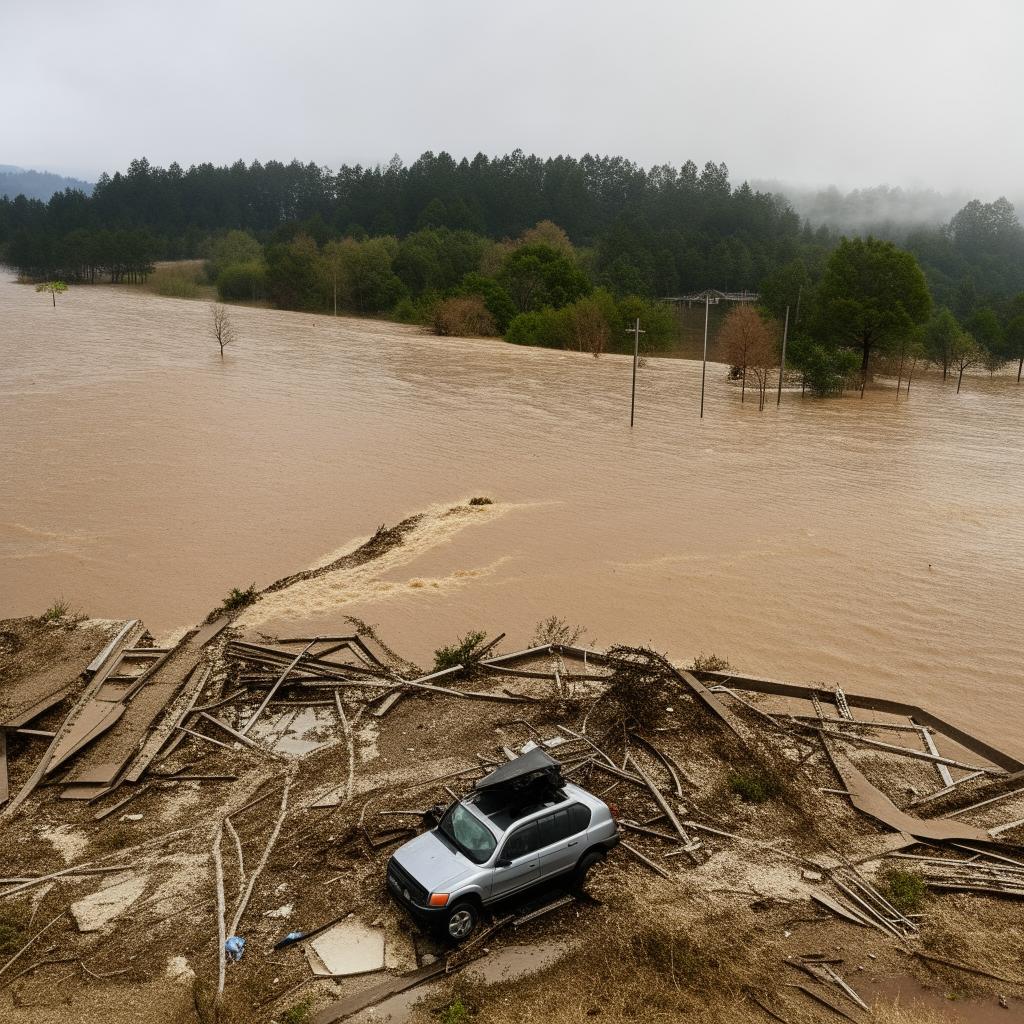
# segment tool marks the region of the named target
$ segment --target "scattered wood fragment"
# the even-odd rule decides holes
[[[796,989],[821,1005],[826,1007],[853,1024],[860,1024],[857,1020],[840,1007],[837,1006],[823,996],[817,993],[804,984],[792,984],[787,986]]]
[[[638,860],[666,879],[671,880],[671,875],[663,868],[655,862],[647,857],[633,846],[624,840],[621,840],[619,845]]]
[[[43,928],[38,931],[5,963],[0,968],[0,975],[6,972],[36,941],[67,914],[66,908],[48,922]]]
[[[290,773],[287,778],[283,789],[279,814],[262,856],[254,871],[250,875],[245,891],[239,901],[229,929],[231,935],[237,934],[238,927],[250,899],[256,882],[266,865],[279,835],[288,810],[288,799],[294,773]]]
[[[128,795],[110,807],[100,811],[94,815],[94,821],[100,821],[115,813],[129,803],[153,787],[153,783],[146,783],[133,791]]]

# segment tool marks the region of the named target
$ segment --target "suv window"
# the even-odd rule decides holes
[[[585,831],[589,827],[592,817],[591,809],[581,804],[574,804],[568,808],[571,825],[571,835]]]
[[[517,829],[507,841],[502,852],[502,857],[513,860],[537,850],[541,846],[537,822],[531,822]]]
[[[566,838],[574,832],[570,819],[569,809],[565,808],[539,819],[538,823],[541,839],[541,846],[547,846]]]

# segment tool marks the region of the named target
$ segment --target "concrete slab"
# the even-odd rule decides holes
[[[385,933],[382,929],[369,926],[351,917],[320,935],[306,945],[307,959],[314,974],[320,976],[345,976],[367,973],[383,969],[385,964]]]
[[[147,875],[127,876],[118,874],[102,888],[78,901],[72,903],[70,909],[79,931],[84,933],[100,931],[107,925],[115,920],[140,898],[146,887]]]

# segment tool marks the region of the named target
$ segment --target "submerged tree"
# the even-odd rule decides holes
[[[924,344],[928,358],[938,366],[942,366],[943,380],[947,379],[952,356],[952,349],[960,329],[953,313],[947,307],[941,307],[931,316],[924,327]]]
[[[1021,377],[1024,370],[1024,315],[1019,315],[1010,320],[1005,332],[1005,343],[1007,356],[1018,361],[1017,383],[1021,384]]]
[[[758,388],[759,402],[759,411],[763,411],[765,406],[766,389],[773,370],[778,364],[778,359],[775,342],[771,330],[765,330],[755,341],[748,353],[748,367],[755,380]]]
[[[210,332],[212,337],[219,345],[221,358],[224,359],[224,348],[237,339],[226,307],[219,304],[212,304],[211,309],[212,318],[210,325]]]
[[[734,368],[740,371],[741,381],[741,404],[745,399],[745,393],[747,374],[756,353],[763,358],[765,350],[774,350],[772,330],[769,324],[753,305],[746,303],[736,304],[728,313],[718,336],[725,360]]]
[[[41,293],[45,292],[51,294],[54,309],[56,304],[56,294],[66,292],[68,285],[64,282],[57,279],[52,281],[46,281],[41,283],[36,286],[36,292]]]
[[[957,394],[960,392],[963,374],[966,369],[982,361],[984,357],[984,351],[973,336],[969,332],[960,330],[954,341],[952,350],[951,363],[958,371]]]
[[[923,272],[912,254],[901,250],[891,243],[868,237],[842,240],[829,257],[817,294],[820,332],[826,337],[860,351],[862,394],[868,376],[871,356],[876,349],[887,347],[925,321],[931,308],[931,300]]]

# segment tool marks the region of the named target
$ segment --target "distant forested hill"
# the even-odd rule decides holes
[[[725,163],[643,166],[620,156],[542,157],[516,150],[509,154],[458,159],[447,153],[426,152],[410,165],[396,157],[383,166],[343,165],[336,170],[298,161],[158,167],[138,158],[123,172],[102,175],[90,193],[66,188],[44,201],[0,196],[0,258],[29,278],[133,280],[146,277],[155,260],[205,256],[224,296],[268,298],[277,306],[312,310],[342,308],[375,313],[432,309],[438,299],[483,295],[500,326],[515,311],[532,314],[600,288],[617,300],[636,295],[648,301],[709,288],[761,291],[777,316],[819,277],[826,259],[844,234],[874,233],[909,250],[922,265],[936,304],[948,306],[965,321],[989,307],[1008,323],[1024,290],[1024,230],[1013,204],[1004,198],[984,202],[883,187],[844,194],[835,189],[790,199],[771,188],[732,183]]]
[[[23,195],[30,199],[48,201],[51,196],[68,188],[80,190],[88,194],[93,190],[93,184],[82,180],[52,173],[27,170],[11,165],[0,164],[0,196],[6,196],[12,199],[19,195]]]

